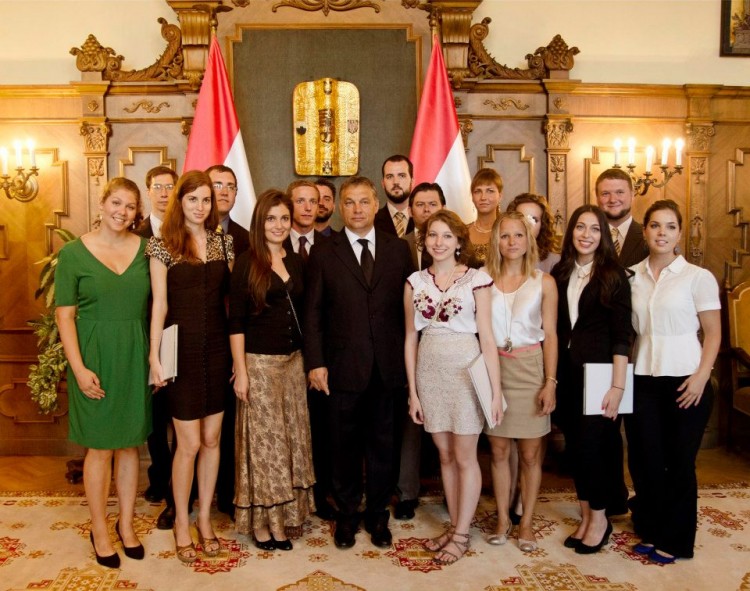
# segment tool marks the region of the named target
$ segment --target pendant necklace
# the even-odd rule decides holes
[[[504,342],[503,349],[506,353],[511,353],[513,349],[513,344],[511,338],[510,339],[513,314],[513,307],[515,303],[515,294],[509,310],[507,295],[503,287],[503,283],[501,279],[500,286],[503,295],[504,305],[503,311],[506,330],[506,337]]]

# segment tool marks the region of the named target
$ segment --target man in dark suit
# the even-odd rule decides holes
[[[160,229],[167,205],[178,179],[177,173],[166,166],[157,166],[148,171],[146,177],[146,185],[151,207],[151,213],[141,223],[135,232],[146,239],[154,236],[161,237]]]
[[[408,197],[411,191],[413,168],[411,161],[404,155],[394,155],[385,160],[382,166],[382,179],[381,183],[387,197],[386,204],[377,213],[374,224],[376,229],[401,237],[412,231],[414,227],[414,223],[410,215],[408,207]]]
[[[391,544],[388,504],[395,485],[394,416],[398,396],[403,396],[405,383],[403,290],[406,279],[413,269],[407,243],[374,228],[378,204],[375,185],[365,177],[351,177],[341,185],[339,206],[345,229],[313,248],[307,267],[305,330],[305,362],[311,386],[328,394],[332,452],[333,493],[339,510],[334,538],[337,548],[348,548],[354,545],[359,521],[358,509],[366,488],[365,525],[374,545],[387,547]],[[363,460],[366,474],[363,482]]]
[[[147,501],[156,503],[166,498],[166,506],[157,519],[157,529],[172,529],[174,519],[174,501],[172,497],[170,484],[171,480],[172,456],[168,438],[168,430],[171,420],[165,395],[158,392],[153,396],[152,413],[152,432],[146,441],[151,459],[148,471],[149,485],[144,493],[144,497]],[[147,192],[151,206],[151,212],[136,229],[136,233],[147,239],[153,236],[160,237],[162,220],[178,178],[176,172],[165,166],[157,166],[148,171],[146,177]]]
[[[404,520],[412,519],[415,515],[415,510],[418,505],[418,495],[420,487],[420,465],[423,428],[412,421],[408,415],[408,404],[404,411],[397,414],[397,421],[401,426],[400,466],[397,487],[398,501],[394,508],[394,518]],[[409,244],[413,265],[417,269],[426,269],[432,262],[432,258],[427,251],[419,247],[419,233],[423,223],[435,212],[445,207],[446,203],[442,188],[436,183],[419,183],[412,191],[408,200],[411,218],[414,222],[414,230],[404,235],[404,240]]]
[[[313,181],[319,192],[320,198],[318,204],[318,212],[315,221],[315,229],[324,236],[328,237],[336,231],[331,228],[330,223],[330,219],[334,213],[335,205],[336,187],[329,179],[321,177]]]
[[[597,179],[595,186],[598,206],[604,211],[609,223],[609,229],[621,264],[626,267],[636,264],[648,256],[648,248],[643,236],[643,227],[632,218],[631,212],[634,195],[633,181],[628,173],[621,169],[614,168],[603,171]],[[628,510],[627,502],[628,492],[624,480],[623,453],[622,437],[617,433],[609,443],[612,448],[611,457],[617,460],[611,465],[612,473],[617,475],[617,488],[611,492],[607,505],[607,515],[625,514]],[[631,473],[632,478],[637,477]]]
[[[220,226],[223,232],[232,236],[235,259],[249,248],[249,231],[230,218],[230,211],[234,206],[237,194],[238,188],[235,174],[231,168],[223,165],[214,165],[205,170],[212,182],[216,200]]]
[[[292,225],[290,233],[283,246],[287,249],[291,248],[302,257],[303,261],[307,261],[313,246],[326,239],[322,233],[315,229],[315,223],[318,212],[318,204],[320,197],[319,190],[313,182],[306,180],[299,180],[291,183],[287,188],[286,193],[292,202],[293,209],[292,214]]]

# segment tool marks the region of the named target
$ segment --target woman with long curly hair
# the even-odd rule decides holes
[[[538,254],[537,268],[546,273],[550,273],[552,269],[560,259],[554,225],[554,219],[547,199],[541,195],[530,193],[523,193],[516,196],[506,209],[507,212],[517,211],[525,215],[532,229],[532,233],[536,243]]]

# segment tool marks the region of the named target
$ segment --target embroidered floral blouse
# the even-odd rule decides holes
[[[413,289],[413,300],[415,315],[415,327],[419,331],[427,327],[447,329],[461,333],[477,333],[474,293],[475,289],[482,289],[491,287],[493,282],[490,276],[484,272],[476,269],[469,268],[463,276],[457,278],[445,292],[441,292],[435,283],[434,277],[428,269],[413,273],[407,280]]]

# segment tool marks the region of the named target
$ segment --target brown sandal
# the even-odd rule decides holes
[[[427,550],[433,552],[438,552],[451,541],[451,537],[455,532],[455,525],[450,524],[443,533],[436,537],[427,540],[422,546]]]
[[[433,561],[438,564],[443,565],[449,565],[453,564],[463,557],[470,547],[470,540],[471,538],[469,533],[459,533],[454,531],[448,543],[446,543],[440,551],[440,555],[434,557]],[[459,553],[457,554],[446,549],[452,544],[457,549]]]
[[[208,557],[215,557],[219,555],[221,551],[221,545],[216,537],[204,538],[197,521],[196,520],[195,525],[197,532],[199,544],[201,547],[204,554]]]
[[[176,531],[173,530],[175,540],[176,556],[180,561],[186,564],[191,564],[195,562],[198,558],[194,543],[191,541],[190,545],[180,546],[177,544],[177,540]]]

